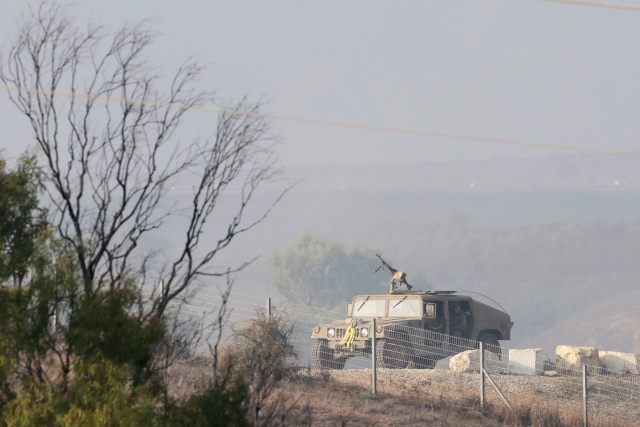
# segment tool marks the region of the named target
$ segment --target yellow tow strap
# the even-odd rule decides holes
[[[356,329],[351,326],[349,326],[345,332],[345,334],[339,344],[344,346],[351,350],[351,346],[355,339],[355,330]]]

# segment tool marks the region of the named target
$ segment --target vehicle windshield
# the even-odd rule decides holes
[[[414,316],[417,317],[421,316],[421,300],[415,299],[409,299],[408,300],[406,296],[402,298],[393,299],[389,299],[389,317],[410,317]]]
[[[358,299],[354,300],[352,317],[385,317],[385,300],[369,299],[368,297],[366,298]]]

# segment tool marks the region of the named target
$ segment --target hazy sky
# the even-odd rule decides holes
[[[640,128],[640,12],[534,0],[327,1],[320,2],[278,1],[113,0],[106,2],[80,1],[70,10],[84,21],[90,16],[114,28],[125,22],[149,19],[150,26],[161,33],[149,60],[167,67],[176,67],[191,55],[209,66],[201,82],[224,98],[238,98],[246,94],[253,100],[264,99],[266,113],[309,119],[595,148],[638,151]],[[514,156],[541,156],[556,152],[548,149],[503,144],[276,120],[273,127],[284,139],[279,153],[283,164],[339,164],[400,163]],[[24,121],[18,121],[3,89],[0,93],[0,125],[4,131],[0,146],[11,153],[31,138]],[[6,44],[25,0],[4,0],[0,23],[0,39]],[[640,6],[640,0],[609,0],[613,3]]]

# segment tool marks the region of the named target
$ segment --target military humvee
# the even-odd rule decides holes
[[[484,342],[487,349],[499,355],[501,351],[499,340],[509,340],[513,324],[508,314],[464,295],[458,295],[456,291],[416,291],[407,283],[405,274],[392,268],[383,259],[383,266],[389,269],[392,274],[389,293],[380,295],[357,295],[347,306],[347,319],[313,327],[312,336],[314,340],[312,351],[312,366],[317,369],[342,369],[348,358],[358,356],[371,357],[372,349],[373,319],[376,319],[376,366],[384,368],[404,368],[410,366],[417,368],[429,368],[434,366],[436,361],[453,354],[472,348],[477,348],[480,342]],[[398,290],[398,282],[406,284],[409,290]]]

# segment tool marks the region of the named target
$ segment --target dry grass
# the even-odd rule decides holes
[[[475,426],[498,425],[483,417],[481,413],[469,407],[451,406],[450,400],[445,396],[440,396],[434,401],[427,401],[424,396],[407,396],[403,397],[381,392],[374,395],[368,390],[360,386],[341,383],[327,377],[317,376],[292,378],[279,384],[291,396],[296,396],[298,403],[290,412],[295,421],[298,411],[308,415],[311,426],[413,426],[417,425],[440,426],[449,426],[456,425]],[[286,425],[300,425],[295,422]]]
[[[205,391],[209,386],[213,379],[212,358],[208,357],[197,356],[186,359],[178,359],[168,368],[165,374],[165,381],[169,397],[180,401],[184,400],[193,395]]]
[[[578,405],[568,405],[562,402],[555,402],[544,399],[533,393],[521,396],[511,401],[512,411],[499,399],[491,398],[482,409],[477,395],[466,393],[453,394],[433,393],[426,389],[386,389],[373,396],[369,388],[337,382],[329,378],[315,377],[307,384],[283,383],[282,386],[297,394],[304,393],[312,412],[313,425],[321,426],[338,425],[379,426],[427,425],[432,426],[489,426],[498,425],[521,426],[583,426],[582,408]],[[603,415],[590,415],[590,425],[596,427],[617,427],[637,425],[637,420],[621,416]]]
[[[488,389],[485,409],[481,407],[477,391],[464,386],[467,381],[464,376],[445,372],[434,376],[432,380],[413,383],[392,380],[401,372],[381,376],[376,395],[372,395],[367,373],[362,371],[355,378],[345,371],[317,371],[301,370],[278,383],[277,389],[268,403],[276,407],[279,416],[268,425],[297,426],[404,426],[415,425],[438,426],[561,426],[583,426],[581,406],[556,397],[542,395],[536,391],[508,395],[513,412],[505,405],[496,393]],[[170,396],[177,398],[184,398],[203,389],[211,378],[210,361],[206,358],[195,358],[178,362],[169,370],[168,381]],[[640,424],[637,420],[620,415],[592,413],[589,421],[591,427],[626,427]]]

